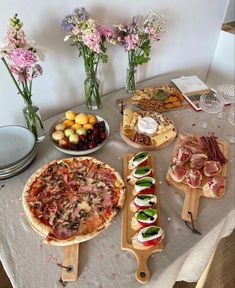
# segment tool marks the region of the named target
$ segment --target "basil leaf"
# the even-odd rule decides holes
[[[153,196],[146,195],[142,194],[144,195],[138,195],[137,198],[139,198],[141,200],[149,199],[150,200]]]
[[[145,209],[143,210],[138,212],[137,215],[137,219],[142,220],[149,220],[147,219],[154,217],[157,212],[157,210],[153,209]]]
[[[148,209],[144,209],[143,211],[147,216],[152,217],[157,213],[157,210],[156,209],[146,208]]]
[[[151,227],[148,229],[143,233],[142,232],[143,238],[148,238],[152,236],[157,235],[160,229],[159,227]]]
[[[135,161],[144,159],[148,154],[148,152],[146,151],[142,152],[141,152],[136,155],[133,159],[133,163]]]
[[[149,187],[153,185],[152,181],[150,180],[152,179],[146,178],[148,179],[144,178],[143,178],[141,179],[140,179],[136,181],[136,185],[144,187]]]
[[[145,174],[150,171],[150,167],[148,166],[142,166],[144,167],[140,167],[135,170],[135,174],[141,174],[139,175]]]

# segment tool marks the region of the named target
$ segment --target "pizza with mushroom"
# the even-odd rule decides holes
[[[118,172],[103,162],[91,157],[81,157],[79,158],[69,158],[48,163],[34,173],[27,182],[23,194],[23,205],[28,219],[31,225],[39,234],[45,238],[45,242],[56,245],[64,246],[82,242],[94,237],[110,224],[111,221],[122,206],[124,202],[125,194],[124,182]]]

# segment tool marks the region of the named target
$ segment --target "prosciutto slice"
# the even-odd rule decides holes
[[[183,164],[187,162],[190,158],[192,156],[192,152],[187,149],[183,147],[179,147],[177,155],[174,157],[173,162],[173,163],[178,164]]]
[[[179,135],[180,143],[179,141],[179,146],[183,147],[187,149],[193,153],[193,154],[204,153],[205,153],[206,149],[201,140],[200,137],[196,136],[189,135],[189,134],[184,133]]]
[[[190,163],[190,167],[196,169],[201,169],[205,166],[204,165],[208,158],[206,154],[194,154],[191,156]]]
[[[188,170],[183,166],[179,164],[175,164],[177,165],[172,166],[169,172],[172,179],[176,182],[182,182],[185,178],[188,172]]]
[[[204,167],[203,171],[205,175],[205,176],[210,177],[212,177],[216,175],[221,172],[222,167],[220,163],[221,162],[215,161],[206,161]]]
[[[223,176],[217,176],[209,178],[207,184],[203,187],[203,191],[205,195],[215,197],[221,197],[222,195],[223,190],[224,190],[227,179],[227,177]]]
[[[196,169],[190,169],[190,170],[187,176],[186,181],[186,182],[190,187],[195,188],[199,188],[201,187],[202,175],[200,171]]]

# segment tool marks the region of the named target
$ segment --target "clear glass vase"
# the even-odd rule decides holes
[[[39,107],[38,107],[32,103],[25,102],[25,107],[23,108],[23,112],[27,125],[28,129],[34,134],[37,142],[41,142],[46,138],[46,134],[44,129],[41,116],[40,117]]]
[[[90,75],[88,74],[86,79],[84,82],[85,91],[86,101],[87,108],[91,110],[96,110],[100,108],[101,106],[100,86],[100,82],[96,76],[94,73],[94,75]]]
[[[134,69],[128,68],[126,72],[126,91],[129,93],[133,93],[136,89],[136,70]]]

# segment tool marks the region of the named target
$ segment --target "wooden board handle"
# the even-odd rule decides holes
[[[78,273],[79,253],[79,244],[75,244],[73,245],[65,246],[63,250],[64,254],[62,265],[68,269],[62,267],[62,272],[61,277],[64,282],[67,282],[76,281],[78,277]]]
[[[148,253],[144,254],[142,253],[137,255],[136,254],[137,258],[138,265],[137,270],[135,275],[138,282],[141,282],[139,283],[144,284],[148,282],[151,276],[151,274],[148,268],[148,264],[147,266],[149,254]]]
[[[201,190],[197,189],[190,189],[190,191],[185,191],[185,195],[183,207],[181,218],[186,221],[191,222],[191,218],[188,212],[190,211],[192,214],[193,221],[194,220],[195,220],[197,216],[198,212],[199,202],[199,200],[201,196]]]

